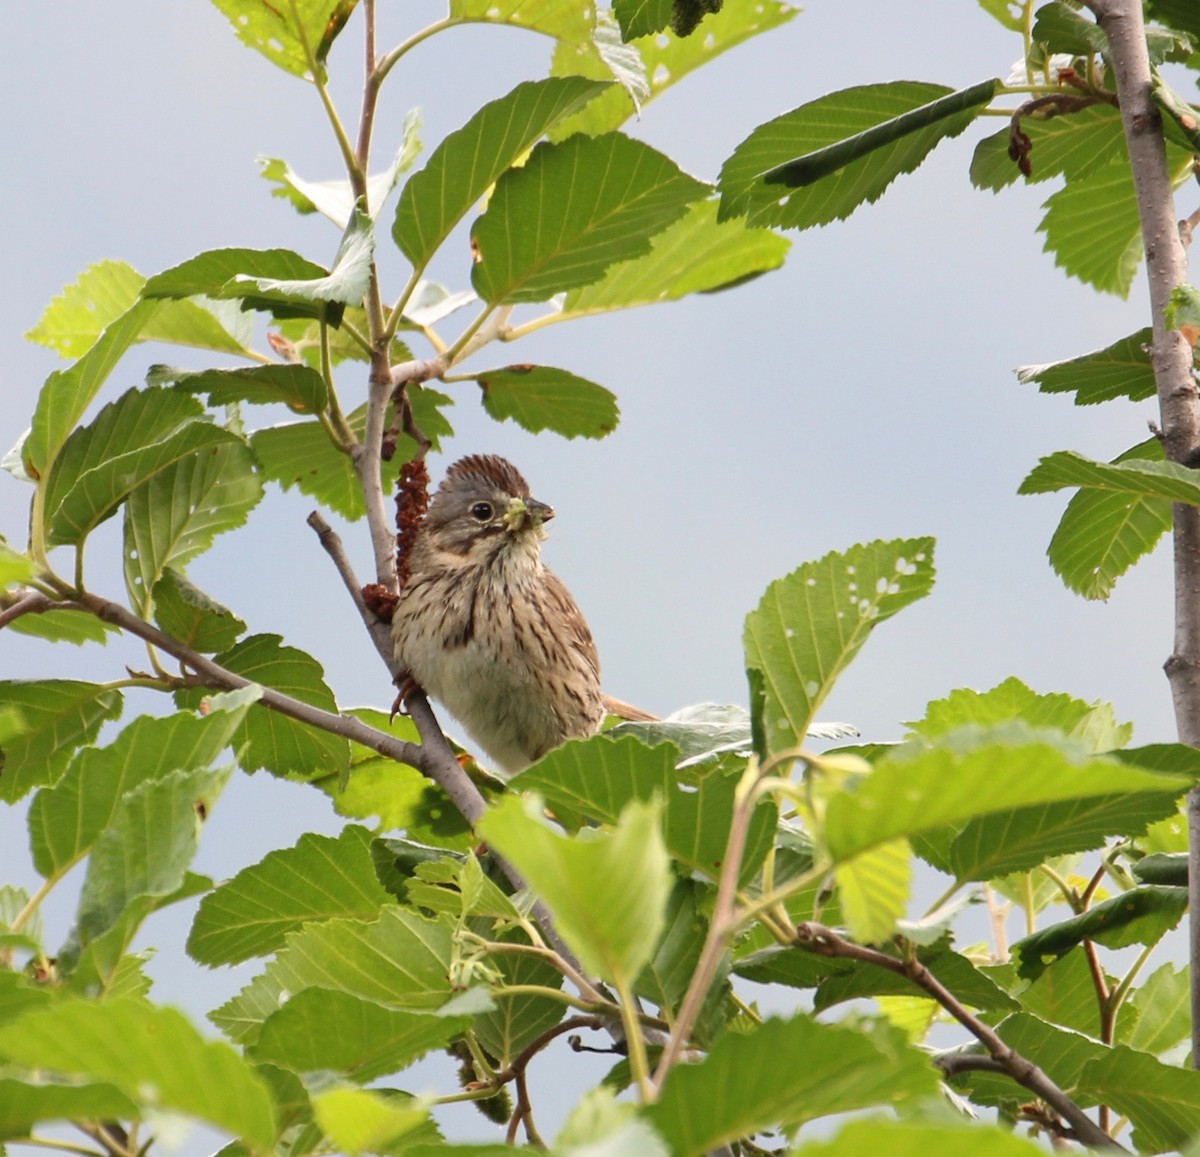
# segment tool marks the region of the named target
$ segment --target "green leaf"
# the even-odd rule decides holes
[[[773,1126],[792,1128],[819,1117],[883,1104],[894,1106],[932,1095],[937,1083],[933,1069],[924,1055],[889,1037],[886,1042],[850,1028],[821,1024],[801,1014],[790,1020],[770,1019],[745,1033],[728,1032],[718,1039],[704,1061],[675,1067],[665,1081],[659,1101],[645,1112],[647,1117],[669,1143],[676,1157],[695,1157],[725,1143]]]
[[[651,958],[663,927],[670,884],[669,861],[659,825],[659,806],[635,800],[626,805],[613,831],[589,838],[564,839],[545,825],[532,803],[507,795],[485,815],[479,826],[481,835],[520,871],[553,914],[558,931],[590,971],[607,979],[633,981]],[[603,890],[595,887],[603,879]]]
[[[612,264],[648,253],[652,237],[680,218],[691,203],[702,198],[708,187],[683,173],[671,160],[644,144],[615,133],[593,138],[578,135],[558,144],[537,144],[525,165],[505,173],[497,183],[486,212],[472,228],[477,260],[472,275],[475,288],[487,302],[535,302],[599,279]]]
[[[857,1157],[869,1153],[886,1154],[890,1157],[927,1157],[931,1154],[946,1157],[1033,1157],[1045,1152],[1040,1146],[1012,1131],[987,1125],[952,1121],[898,1120],[875,1117],[848,1123],[833,1140],[810,1140],[789,1151],[796,1157]],[[986,8],[1001,10],[1005,7],[1005,0],[982,0]]]
[[[326,1071],[338,1073],[358,1083],[366,1083],[408,1067],[431,1050],[440,1048],[471,1025],[471,1017],[435,1015],[384,1008],[376,1003],[324,988],[308,988],[293,996],[265,1021],[251,1052],[254,1059],[270,1061],[299,1073]]]
[[[1047,51],[1053,53],[1067,53],[1077,57],[1108,52],[1108,44],[1104,33],[1093,20],[1087,19],[1071,6],[1058,0],[1053,0],[1038,9],[1032,32],[1032,40],[1045,46]]]
[[[1035,980],[1019,993],[1022,1010],[1060,1026],[1098,1038],[1101,1034],[1100,1012],[1096,991],[1096,981],[1082,946],[1068,951],[1048,965]],[[1126,1023],[1123,1010],[1122,1024]]]
[[[717,201],[707,200],[694,203],[680,220],[653,237],[648,255],[613,265],[599,281],[570,291],[563,306],[563,317],[579,316],[679,299],[694,292],[712,292],[735,286],[781,266],[791,242],[770,230],[750,228],[741,219],[717,223]]]
[[[240,726],[235,744],[239,748],[238,765],[250,772],[263,768],[276,775],[312,778],[320,776],[341,776],[350,766],[347,740],[266,709],[252,712]],[[324,680],[324,673],[319,663],[303,651],[283,646],[280,635],[251,635],[214,659],[220,666],[253,682],[284,693],[303,702],[327,711],[337,711],[336,700]],[[180,692],[176,697],[181,706],[195,704],[201,696],[196,692]]]
[[[1100,848],[1109,836],[1142,836],[1150,824],[1176,813],[1179,799],[1174,793],[1129,795],[1122,793],[1017,809],[969,821],[953,839],[947,865],[958,881],[987,880],[1035,868],[1051,857]]]
[[[55,350],[63,357],[80,358],[92,347],[106,328],[136,304],[146,278],[122,261],[105,261],[90,267],[49,304],[34,328],[25,335],[27,339]],[[219,303],[198,299],[160,305],[135,340],[162,342],[232,353],[247,353],[251,335],[248,328]]]
[[[127,590],[134,605],[146,609],[148,598],[169,568],[179,572],[193,559],[206,550],[218,534],[243,526],[264,493],[263,482],[254,471],[253,455],[243,442],[231,440],[208,448],[204,453],[185,456],[158,472],[130,492],[126,502],[123,549]]]
[[[756,35],[782,25],[794,17],[799,10],[779,0],[766,0],[753,4],[726,3],[721,10],[705,18],[703,36],[681,37],[669,31],[637,39],[625,47],[634,52],[646,87],[636,100],[628,84],[613,86],[552,129],[551,138],[560,140],[580,131],[593,136],[616,129],[662,92],[717,56]],[[555,48],[551,72],[557,75],[588,75],[606,79],[613,74],[599,54],[588,47],[561,41]]]
[[[112,1084],[58,1084],[39,1079],[4,1077],[0,1079],[0,1137],[25,1137],[35,1132],[35,1126],[49,1121],[99,1119],[133,1119],[139,1114],[130,1098]]]
[[[876,846],[846,862],[837,865],[834,872],[843,913],[852,936],[857,940],[866,943],[882,943],[894,935],[897,923],[906,909],[911,887],[911,850],[906,840],[895,840]]]
[[[230,649],[247,629],[247,624],[192,584],[177,571],[167,567],[152,590],[155,620],[162,629],[191,649],[204,653],[213,653]]]
[[[181,461],[207,453],[227,444],[240,444],[235,434],[205,419],[201,404],[181,393],[160,389],[131,390],[101,410],[92,423],[75,431],[66,442],[50,478],[46,494],[47,540],[50,544],[79,545],[98,523],[110,517],[134,489]]]
[[[1200,15],[1189,0],[1151,0],[1146,6],[1154,18],[1178,30],[1189,34],[1200,40]]]
[[[37,569],[30,558],[26,555],[17,553],[0,540],[0,589],[6,589],[25,584],[37,574]]]
[[[963,752],[947,746],[915,751],[907,747],[884,759],[857,782],[856,790],[831,796],[826,810],[825,839],[835,861],[842,861],[878,844],[998,812],[1075,799],[1143,792],[1159,794],[1187,790],[1191,780],[1138,770],[1109,759],[1072,759],[1060,748],[1034,738],[1034,733],[1015,729],[1010,735]]]
[[[1096,905],[1079,915],[1041,930],[1013,944],[1012,951],[1018,962],[1018,974],[1030,979],[1036,977],[1048,962],[1059,957],[1084,940],[1092,940],[1114,948],[1133,944],[1154,945],[1180,920],[1186,907],[1187,888],[1159,886],[1139,886]]]
[[[599,439],[615,429],[619,413],[614,395],[603,387],[566,371],[552,367],[528,365],[513,365],[504,368],[480,372],[474,377],[483,392],[483,406],[496,421],[512,420],[533,434],[548,429],[567,438],[579,436]]]
[[[1132,874],[1140,883],[1173,885],[1182,887],[1187,885],[1189,869],[1187,852],[1164,853],[1156,852],[1145,856],[1132,865]]]
[[[320,212],[344,230],[352,217],[357,198],[348,179],[314,182],[301,177],[281,158],[260,158],[261,175],[269,181],[277,182],[279,187],[272,191],[272,195],[286,199],[302,214]],[[400,177],[413,163],[421,151],[421,142],[418,136],[421,120],[419,110],[413,109],[405,117],[402,144],[386,170],[368,177],[366,193],[369,216],[375,220]]]
[[[107,327],[91,347],[68,369],[53,372],[46,380],[39,395],[30,433],[23,447],[23,461],[27,472],[35,479],[44,479],[67,439],[116,365],[138,338],[157,312],[158,303],[139,301]]]
[[[548,129],[610,86],[606,83],[572,77],[523,82],[505,96],[483,106],[462,128],[448,135],[433,153],[425,167],[407,182],[398,201],[393,229],[394,241],[416,269],[423,269],[457,223],[508,168],[514,164]]]
[[[1162,499],[1166,501],[1200,505],[1200,482],[1196,481],[1196,471],[1172,462],[1158,461],[1135,458],[1106,464],[1089,459],[1073,451],[1058,451],[1043,458],[1024,480],[1018,490],[1021,494],[1044,493],[1071,487],[1089,487],[1097,490]]]
[[[623,40],[628,41],[662,31],[671,21],[673,5],[673,0],[614,0],[613,11],[619,23]]]
[[[948,127],[947,135],[957,135],[965,126],[958,127],[959,115],[965,113],[976,115],[995,95],[998,81],[990,80],[941,98],[825,147],[780,164],[766,172],[762,178],[767,185],[782,185],[789,188],[807,187],[859,160],[902,141],[907,137],[953,118],[955,123]]]
[[[119,717],[123,704],[121,693],[101,685],[66,680],[0,682],[0,708],[15,710],[23,722],[22,731],[10,738],[1,737],[4,745],[0,750],[0,799],[11,804],[36,787],[53,783],[59,778],[77,747],[93,741],[103,722]]]
[[[589,45],[595,25],[595,11],[566,0],[450,0],[450,18],[456,21],[467,22],[481,21],[508,24],[538,32],[572,44]]]
[[[284,944],[286,935],[308,922],[340,917],[370,920],[391,900],[376,876],[370,850],[371,835],[365,828],[349,825],[337,839],[312,833],[304,835],[294,847],[271,852],[259,863],[241,871],[202,900],[188,938],[187,949],[192,958],[206,965],[232,964],[273,952]]]
[[[1083,487],[1069,501],[1047,551],[1051,564],[1069,589],[1089,599],[1107,599],[1117,580],[1142,557],[1152,551],[1172,524],[1171,502],[1161,498],[1142,496],[1122,491]],[[1117,457],[1110,465],[1131,461],[1163,461],[1162,445],[1156,437],[1152,437]]]
[[[61,876],[86,854],[103,831],[112,823],[124,796],[139,786],[177,771],[192,771],[208,767],[228,745],[257,695],[243,691],[210,697],[206,715],[183,711],[164,717],[140,716],[124,728],[109,747],[82,749],[54,787],[40,791],[31,804],[28,821],[34,866],[44,877]]]
[[[1134,1028],[1126,1037],[1123,1033],[1123,1043],[1136,1051],[1159,1055],[1189,1039],[1191,1026],[1189,979],[1188,970],[1184,967],[1177,969],[1169,962],[1165,962],[1134,991],[1128,1005],[1137,1013]]]
[[[474,1019],[474,1031],[479,1042],[500,1067],[509,1066],[529,1044],[562,1020],[565,1008],[561,1001],[534,992],[493,996],[494,1009],[479,1015]],[[545,960],[534,956],[498,953],[489,957],[488,963],[499,970],[503,986],[532,985],[550,989],[560,989],[563,984],[563,975]],[[515,938],[510,934],[499,939],[505,940]]]
[[[1133,1143],[1141,1153],[1157,1153],[1184,1148],[1200,1131],[1200,1072],[1165,1064],[1152,1057],[1118,1044],[1102,1056],[1085,1065],[1080,1076],[1079,1086],[1081,1091],[1114,1109],[1133,1123]]]
[[[1127,160],[1122,158],[1070,183],[1045,201],[1045,214],[1039,228],[1046,236],[1045,250],[1054,254],[1056,263],[1069,274],[1100,290],[1127,297],[1143,250],[1132,177]],[[1181,150],[1168,147],[1168,163],[1174,170],[1180,168]]]
[[[385,1090],[380,1091],[340,1087],[333,1087],[314,1094],[312,1100],[315,1118],[323,1133],[330,1138],[337,1150],[352,1154],[389,1152],[396,1140],[421,1128],[428,1120],[428,1108],[420,1102],[403,1094],[396,1096]]]
[[[654,955],[646,966],[635,985],[635,991],[665,1009],[676,1009],[685,994],[698,962],[707,934],[707,921],[703,911],[709,890],[695,880],[686,879],[676,881],[668,898],[665,915],[665,929]]]
[[[978,0],[980,6],[990,15],[1010,31],[1019,32],[1023,28],[1024,5],[1023,0]]]
[[[334,39],[356,6],[357,0],[290,0],[282,5],[247,3],[243,0],[211,0],[228,19],[240,40],[289,74],[301,78],[312,79],[309,51],[313,54],[323,77],[323,64]]]
[[[251,301],[260,297],[264,300],[289,304],[317,302],[325,302],[341,305],[360,305],[367,291],[374,254],[374,233],[372,220],[358,206],[344,233],[331,270],[328,274],[315,277],[283,278],[250,274],[236,275],[225,289]],[[335,325],[342,315],[338,312],[332,315]]]
[[[1039,694],[1015,677],[1010,677],[985,693],[965,688],[953,690],[947,697],[929,702],[924,720],[908,724],[911,732],[928,740],[940,739],[961,728],[973,725],[988,727],[1018,721],[1032,728],[1054,729],[1082,742],[1089,751],[1100,753],[1125,745],[1133,735],[1133,724],[1114,725],[1110,722],[1111,706],[1101,702],[1091,703],[1063,693]],[[1176,766],[1163,766],[1160,770],[1184,770]]]
[[[1165,314],[1167,329],[1173,329],[1187,326],[1193,329],[1200,328],[1200,292],[1193,285],[1177,285],[1173,290]]]
[[[328,403],[328,392],[324,378],[318,372],[303,364],[270,364],[230,369],[211,369],[192,372],[164,366],[152,366],[146,378],[149,385],[173,385],[190,393],[206,393],[212,406],[222,406],[241,401],[257,404],[283,403],[296,413],[311,414],[322,412]]]
[[[905,81],[851,88],[819,98],[756,128],[724,164],[719,181],[721,196],[720,220],[744,215],[751,224],[803,229],[846,217],[861,204],[876,201],[899,174],[914,170],[940,141],[963,131],[990,97],[995,81],[957,93],[942,85]],[[768,175],[798,158],[811,162],[810,183],[795,191],[767,180]]]
[[[117,628],[96,618],[89,613],[82,613],[77,610],[59,609],[33,614],[27,614],[7,624],[7,628],[19,633],[56,642],[65,642],[80,646],[88,642],[107,643]]]
[[[143,1109],[176,1112],[203,1119],[268,1150],[276,1139],[271,1098],[265,1084],[227,1044],[205,1041],[181,1013],[169,1008],[158,1009],[128,998],[97,1004],[85,1001],[60,1001],[46,1009],[30,1012],[6,1027],[0,1051],[18,1064],[58,1074],[112,1084]]]
[[[115,927],[133,903],[143,898],[155,900],[172,895],[183,884],[186,871],[198,849],[201,826],[228,779],[231,769],[176,771],[141,783],[121,797],[114,809],[110,823],[95,837],[79,902],[74,936],[82,948]]]
[[[1148,326],[1101,350],[1053,363],[1023,366],[1017,369],[1018,380],[1023,384],[1036,383],[1041,393],[1074,393],[1076,405],[1091,405],[1119,398],[1140,401],[1154,396],[1157,389],[1148,351],[1153,336]]]
[[[287,249],[258,250],[227,248],[205,252],[148,279],[143,289],[145,298],[185,298],[200,294],[213,298],[240,300],[243,309],[266,310],[280,317],[304,317],[326,319],[337,325],[344,311],[341,305],[327,307],[321,298],[318,302],[314,289],[328,286],[331,272]],[[287,291],[259,289],[260,281],[293,287]]]
[[[752,711],[761,726],[767,752],[789,749],[802,743],[818,709],[843,669],[849,664],[875,626],[930,591],[933,581],[933,539],[921,538],[860,545],[804,565],[769,586],[756,610],[746,617],[744,635],[747,669],[763,680],[760,689],[752,676]]]
[[[679,752],[668,743],[649,747],[634,736],[609,737],[602,735],[585,740],[574,740],[560,746],[512,781],[513,790],[540,793],[567,830],[578,830],[585,818],[614,825],[627,804],[635,799],[647,803],[657,797],[665,806],[664,836],[671,855],[695,871],[716,879],[725,855],[737,785],[745,762],[737,760],[728,772],[721,766],[708,772],[693,790],[685,791],[677,785],[674,767]],[[745,884],[756,874],[772,842],[777,821],[774,807],[766,803],[757,807],[750,823],[740,881]]]

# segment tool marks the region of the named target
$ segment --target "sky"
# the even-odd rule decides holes
[[[431,466],[434,476],[463,453],[507,455],[557,513],[544,556],[572,590],[597,638],[609,693],[661,714],[698,701],[746,703],[741,624],[768,584],[804,562],[870,539],[934,534],[938,579],[932,595],[878,629],[821,713],[856,724],[871,742],[897,738],[928,702],[960,687],[987,688],[1014,674],[1036,689],[1111,701],[1142,744],[1175,737],[1163,662],[1171,650],[1170,560],[1166,546],[1122,579],[1108,604],[1089,604],[1063,588],[1044,556],[1066,496],[1018,497],[1016,486],[1042,455],[1064,448],[1107,460],[1144,438],[1154,405],[1119,402],[1084,410],[1016,382],[1014,366],[1064,359],[1108,344],[1147,323],[1142,274],[1127,302],[1100,295],[1057,270],[1036,227],[1053,183],[994,194],[973,189],[966,175],[975,141],[1004,124],[987,119],[939,146],[923,166],[844,222],[796,235],[785,268],[732,291],[552,328],[478,358],[478,368],[519,360],[561,366],[614,390],[623,412],[618,431],[598,443],[531,435],[485,415],[472,382],[453,386],[455,436]],[[327,263],[339,236],[323,217],[298,217],[258,175],[257,156],[280,156],[311,180],[338,177],[338,157],[313,90],[238,43],[220,12],[203,0],[124,0],[120,7],[67,0],[25,7],[9,27],[0,84],[3,185],[0,357],[5,368],[0,454],[18,440],[56,355],[22,339],[49,300],[93,262],[119,257],[149,275],[208,248],[285,246]],[[1021,43],[968,0],[815,0],[789,24],[733,50],[652,102],[630,130],[708,181],[755,125],[830,91],[883,80],[925,80],[958,87],[1009,73]],[[394,692],[328,560],[304,523],[311,501],[273,488],[244,531],[225,537],[189,576],[261,632],[278,632],[319,659],[341,704],[387,706]],[[378,122],[376,156],[392,155],[407,110],[420,106],[426,152],[481,104],[546,71],[551,43],[519,29],[457,28],[420,46],[388,84]],[[342,823],[321,794],[259,776],[235,778],[208,825],[197,869],[224,878],[309,830],[336,832]],[[0,636],[0,678],[115,678],[144,655],[132,640],[98,648],[51,648],[6,632]],[[166,949],[153,966],[156,998],[201,1015],[246,982],[254,969],[208,973]],[[35,887],[21,808],[0,815],[0,880]],[[118,518],[88,548],[91,587],[121,597]],[[355,21],[331,56],[335,96],[348,119],[355,115],[359,46]],[[140,381],[151,362],[186,362],[187,351],[138,346],[108,383],[101,404]],[[442,12],[429,0],[381,4],[386,45]],[[28,489],[0,474],[0,533],[23,545]],[[192,914],[184,905],[149,926],[148,943],[181,944]],[[469,284],[465,232],[456,255],[434,271],[453,290]],[[363,525],[339,527],[364,582],[370,555]],[[79,881],[69,878],[47,913],[64,935]],[[398,255],[381,256],[385,279],[397,292],[405,272]],[[159,699],[129,700],[125,715],[164,709]],[[340,380],[344,398],[366,387],[349,371]]]

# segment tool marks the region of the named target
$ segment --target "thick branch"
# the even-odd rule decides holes
[[[1150,353],[1159,403],[1163,448],[1167,460],[1191,464],[1200,441],[1200,413],[1192,370],[1193,350],[1181,331],[1167,329],[1165,313],[1174,289],[1187,283],[1187,254],[1178,228],[1159,110],[1154,101],[1141,0],[1086,0],[1108,41],[1130,160],[1147,263],[1153,338]],[[1200,747],[1200,508],[1176,504],[1173,511],[1175,622],[1173,652],[1166,664],[1180,742]],[[1200,1065],[1200,789],[1194,789],[1188,800],[1190,844],[1190,959],[1192,967],[1193,1064]]]
[[[1010,1077],[1051,1106],[1071,1127],[1080,1141],[1089,1146],[1123,1152],[1128,1152],[1096,1124],[1034,1063],[1016,1052],[1001,1039],[992,1028],[968,1011],[957,998],[938,981],[918,959],[901,960],[876,950],[857,945],[842,938],[828,928],[814,923],[803,923],[796,927],[797,945],[818,955],[859,960],[900,974],[924,990],[981,1042],[992,1058]]]

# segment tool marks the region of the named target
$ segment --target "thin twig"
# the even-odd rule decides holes
[[[56,603],[43,594],[35,591],[21,596],[12,606],[0,611],[0,630],[17,619],[27,614],[34,613],[44,613],[57,607]]]
[[[914,957],[902,960],[879,951],[847,941],[825,926],[805,922],[796,928],[798,946],[817,955],[853,959],[883,968],[903,976],[924,990],[981,1042],[991,1056],[1012,1079],[1042,1099],[1070,1124],[1081,1142],[1090,1146],[1124,1152],[1128,1152],[1084,1113],[1074,1101],[1035,1064],[1007,1045],[992,1028],[975,1016]]]

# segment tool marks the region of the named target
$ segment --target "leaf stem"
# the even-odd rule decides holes
[[[614,985],[618,993],[621,1017],[632,1077],[638,1088],[643,1104],[650,1104],[656,1099],[657,1090],[650,1075],[645,1041],[637,1015],[635,999],[630,983],[622,971],[614,977]]]

